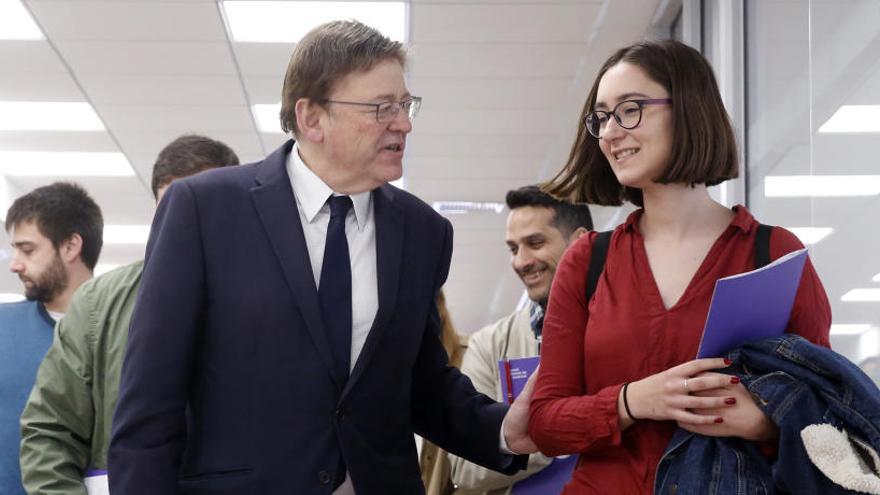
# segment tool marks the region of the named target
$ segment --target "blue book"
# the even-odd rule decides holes
[[[527,478],[519,481],[514,484],[511,491],[511,495],[557,495],[561,493],[564,487],[570,480],[577,463],[579,455],[569,455],[555,458],[552,463],[540,471]]]
[[[511,495],[551,495],[561,493],[564,486],[570,480],[578,459],[577,455],[556,457],[552,463],[540,471],[525,479],[516,482],[512,488]],[[516,358],[498,361],[499,373],[503,397],[511,404],[522,391],[527,381],[539,365],[539,356]]]
[[[522,391],[528,379],[538,366],[540,358],[539,356],[530,356],[521,358],[503,359],[498,361],[500,379],[502,390],[502,395],[508,404],[512,404],[515,399]]]
[[[702,358],[722,357],[728,352],[748,342],[783,335],[787,327],[808,251],[804,248],[790,253],[759,269],[719,279],[715,286],[697,357]]]

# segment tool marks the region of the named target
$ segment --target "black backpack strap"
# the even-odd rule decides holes
[[[768,225],[760,224],[759,223],[756,235],[754,249],[755,257],[754,259],[755,269],[761,268],[770,263],[770,239],[773,227]]]
[[[588,304],[596,289],[600,277],[604,269],[605,262],[607,257],[608,249],[613,231],[605,231],[598,234],[593,244],[592,249],[590,262],[587,275],[586,286],[586,300]]]

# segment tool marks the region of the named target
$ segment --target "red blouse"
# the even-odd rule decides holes
[[[636,226],[643,210],[635,211],[612,235],[604,271],[588,308],[585,299],[586,274],[596,233],[581,238],[567,250],[557,269],[544,322],[541,367],[531,405],[529,433],[542,452],[549,455],[580,453],[580,461],[564,494],[651,494],[657,465],[677,425],[671,421],[639,421],[622,433],[618,426],[617,400],[622,383],[639,380],[695,358],[716,279],[754,269],[754,241],[758,224],[745,207],[737,206],[731,224],[717,239],[678,302],[669,309],[665,308],[649,267],[643,239]],[[794,304],[788,330],[821,345],[829,347],[830,307],[820,280],[808,258]],[[774,228],[769,249],[772,260],[804,246],[787,230]]]

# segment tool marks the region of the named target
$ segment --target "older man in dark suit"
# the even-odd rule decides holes
[[[125,494],[411,494],[423,492],[412,432],[420,434],[445,449],[494,469],[511,472],[524,466],[526,457],[509,455],[535,450],[525,433],[527,403],[517,403],[509,409],[476,392],[468,379],[449,366],[440,341],[435,295],[446,279],[452,248],[451,224],[417,198],[386,183],[401,176],[405,140],[421,100],[409,94],[404,79],[405,56],[400,44],[357,22],[333,22],[315,29],[297,44],[285,77],[281,114],[282,126],[296,137],[258,164],[211,172],[173,184],[158,212],[148,248],[143,283],[133,317],[109,455],[110,492]]]

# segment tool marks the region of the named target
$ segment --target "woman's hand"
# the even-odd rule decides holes
[[[741,383],[727,387],[695,392],[695,396],[706,398],[712,397],[717,398],[735,398],[735,404],[715,409],[702,409],[694,412],[698,415],[710,418],[721,417],[723,421],[718,423],[706,422],[699,423],[678,421],[679,427],[697,434],[716,437],[731,436],[753,441],[774,441],[778,436],[778,428],[763,412],[758,406],[749,392]],[[729,377],[729,375],[708,372],[701,374],[698,378],[705,378]]]
[[[733,406],[732,395],[728,391],[730,386],[738,382],[738,378],[716,373],[704,373],[710,370],[723,368],[730,364],[726,359],[713,358],[690,361],[651,376],[639,381],[630,383],[627,390],[627,401],[632,415],[637,419],[671,420],[690,425],[713,425],[725,421],[718,412]],[[632,424],[623,414],[620,427],[625,428]],[[715,395],[698,395],[708,391],[717,391]],[[621,393],[620,404],[623,398]],[[705,411],[715,412],[710,414]]]

